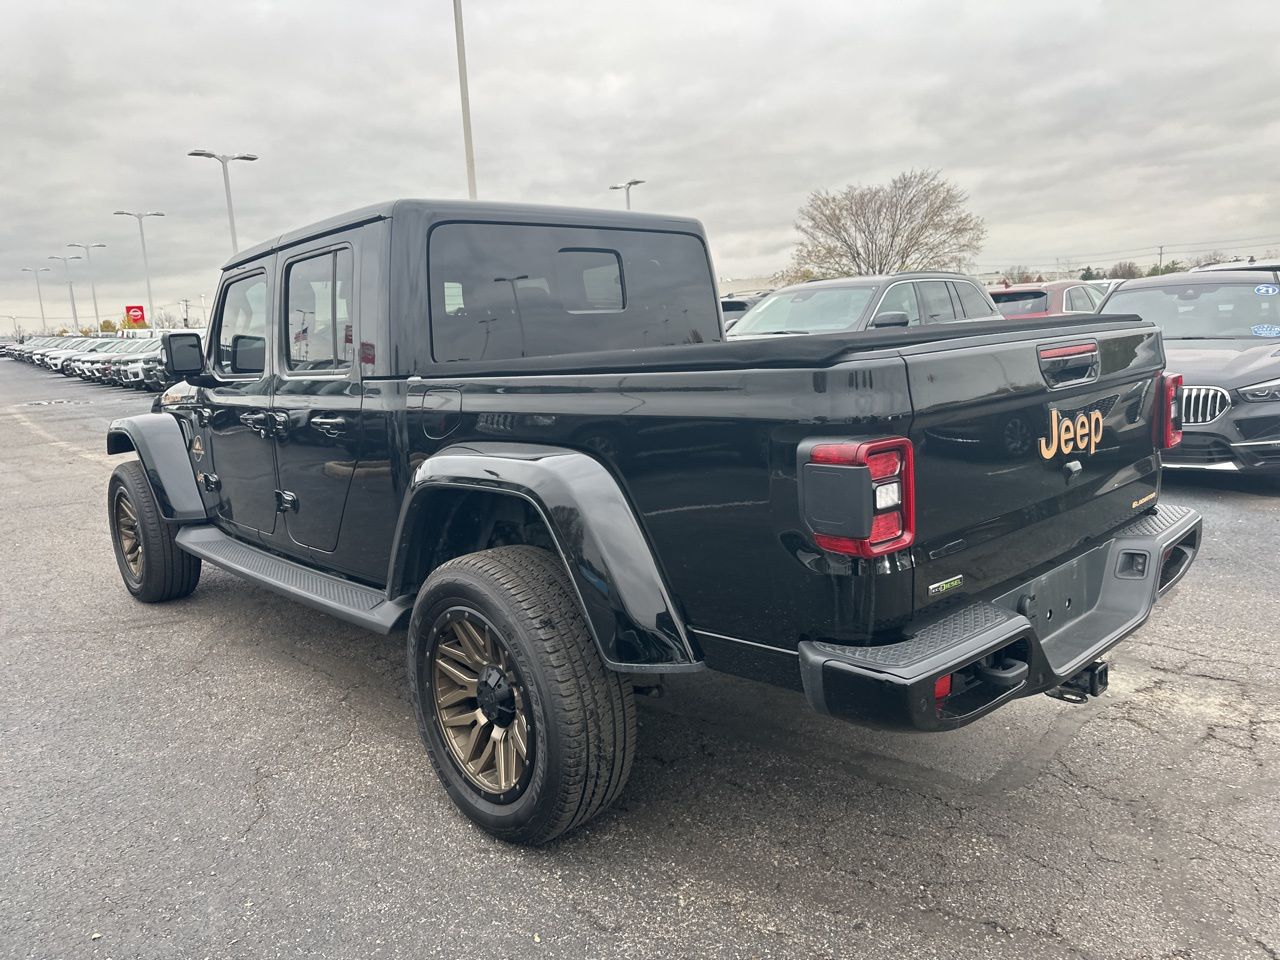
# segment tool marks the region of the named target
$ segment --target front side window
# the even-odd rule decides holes
[[[922,281],[918,285],[927,322],[935,323],[952,321],[956,319],[955,311],[947,288],[947,284],[943,281]]]
[[[495,360],[714,341],[720,339],[719,306],[705,249],[698,238],[688,234],[535,225],[451,223],[436,227],[431,233],[428,256],[432,347],[436,362]]]
[[[225,288],[214,347],[214,366],[219,373],[237,375],[262,373],[265,368],[265,345],[268,305],[266,275],[259,273],[233,281]]]
[[[285,319],[288,368],[292,371],[328,372],[344,370],[351,365],[353,352],[351,297],[353,284],[353,263],[351,251],[344,248],[289,264],[287,272],[287,299],[285,307]]]
[[[913,284],[905,282],[893,285],[887,292],[876,313],[877,318],[887,313],[895,313],[899,312],[907,314],[909,325],[914,326],[920,324],[920,312],[917,298]]]

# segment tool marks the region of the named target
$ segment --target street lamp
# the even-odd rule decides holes
[[[148,300],[148,307],[153,324],[155,320],[155,315],[148,261],[145,242],[145,236],[143,228],[143,217],[162,217],[166,215],[162,212],[156,211],[139,213],[122,210],[116,210],[113,215],[124,215],[136,218],[138,223]]]
[[[106,248],[105,243],[98,242],[90,244],[76,243],[68,243],[67,248],[78,248],[84,250],[84,257],[91,287],[91,291],[94,308],[95,323],[99,331],[101,330],[101,323],[96,295],[96,286],[92,270],[90,251],[94,248]]]
[[[222,155],[203,149],[188,151],[187,156],[214,159],[220,162],[222,169],[232,244],[233,253],[238,252],[238,247],[235,224],[228,168],[229,162],[237,160],[248,161],[257,161],[258,155],[250,154]]]
[[[473,148],[469,99],[469,89],[465,53],[465,47],[461,0],[453,0],[456,46],[459,75],[465,158],[468,182],[469,198],[474,201],[477,197],[474,152]]]
[[[47,267],[24,267],[20,269],[24,272],[31,272],[35,280],[40,308],[41,316],[41,331],[43,334],[46,330],[46,321],[39,276],[39,272],[50,272],[51,268]]]
[[[80,255],[62,256],[50,255],[49,259],[59,260],[63,262],[66,276],[73,318],[73,325],[77,333],[79,329],[78,314],[75,299],[73,286],[69,268],[69,261],[83,259]]]
[[[645,183],[646,181],[639,179],[631,179],[623,183],[615,184],[610,186],[609,190],[625,190],[626,210],[631,210],[630,195],[631,187]]]

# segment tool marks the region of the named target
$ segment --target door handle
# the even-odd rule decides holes
[[[326,436],[335,437],[345,433],[347,426],[347,422],[345,418],[337,416],[312,416],[309,421],[310,425]]]
[[[265,439],[268,434],[268,415],[264,412],[243,413],[239,417],[240,422],[249,427],[259,434],[259,436]]]

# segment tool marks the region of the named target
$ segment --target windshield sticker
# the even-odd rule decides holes
[[[1261,325],[1256,325],[1251,328],[1253,335],[1260,337],[1280,337],[1280,325],[1272,325],[1265,324]]]
[[[1280,293],[1280,285],[1267,283],[1260,284],[1255,287],[1255,293],[1260,296],[1274,296]]]

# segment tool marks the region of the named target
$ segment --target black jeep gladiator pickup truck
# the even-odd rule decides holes
[[[512,841],[542,843],[593,817],[621,792],[635,752],[635,687],[654,687],[661,674],[711,669],[802,691],[815,709],[859,723],[924,732],[958,728],[1017,698],[1043,692],[1079,702],[1107,685],[1102,655],[1143,623],[1156,600],[1186,572],[1200,543],[1200,517],[1159,503],[1162,450],[1178,442],[1178,377],[1166,375],[1159,329],[1130,315],[964,322],[725,342],[707,246],[697,221],[664,216],[469,202],[399,201],[324,221],[239,254],[224,268],[207,337],[171,332],[162,347],[171,387],[148,414],[115,421],[107,434],[108,453],[137,452],[112,475],[107,503],[117,562],[129,592],[146,603],[186,596],[196,587],[203,561],[378,633],[407,628],[408,668],[420,731],[438,775],[457,806],[489,832]]]

